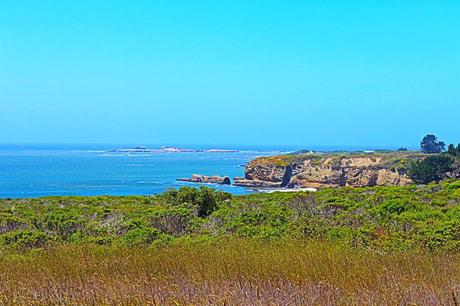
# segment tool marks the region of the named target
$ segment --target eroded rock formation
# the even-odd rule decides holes
[[[407,161],[424,158],[421,154],[414,153],[410,154],[394,154],[326,154],[322,155],[316,154],[291,155],[257,158],[247,165],[244,178],[235,178],[234,184],[239,186],[256,187],[285,187],[292,188],[296,187],[307,188],[335,187],[348,186],[356,187],[375,186],[401,186],[413,183],[407,176]]]
[[[230,178],[227,176],[223,177],[219,176],[207,176],[198,174],[194,174],[189,178],[179,178],[176,180],[180,181],[198,183],[206,183],[223,184],[227,184],[227,185],[231,184]]]

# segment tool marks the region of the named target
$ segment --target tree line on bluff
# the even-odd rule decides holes
[[[449,145],[446,152],[446,144],[442,141],[438,140],[436,136],[431,134],[426,136],[421,140],[420,147],[422,152],[431,155],[424,159],[416,161],[410,165],[408,173],[409,176],[414,182],[426,184],[433,182],[438,182],[444,178],[445,178],[446,173],[452,172],[455,168],[456,160],[460,158],[460,143],[456,147],[453,143]]]

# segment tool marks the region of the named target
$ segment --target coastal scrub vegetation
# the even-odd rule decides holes
[[[156,305],[209,304],[316,305],[409,304],[456,305],[460,297],[460,181],[444,181],[440,183],[421,186],[323,189],[317,192],[280,192],[235,196],[205,187],[198,189],[187,187],[153,196],[48,197],[29,199],[1,199],[0,205],[0,304],[42,305],[47,304],[151,304]]]
[[[445,181],[438,184],[397,187],[323,189],[317,192],[262,193],[243,196],[235,196],[203,186],[199,189],[187,187],[153,196],[98,197],[50,197],[30,199],[0,199],[0,244],[3,250],[24,250],[61,245],[76,245],[80,244],[137,246],[142,245],[163,245],[182,240],[212,240],[232,237],[262,240],[289,239],[324,241],[352,247],[388,251],[422,250],[432,252],[460,252],[460,181]]]
[[[426,135],[421,142],[421,151],[430,155],[423,159],[414,160],[410,165],[408,171],[408,175],[415,183],[428,184],[432,182],[438,182],[450,176],[452,171],[460,168],[460,143],[456,147],[454,144],[450,144],[447,151],[445,153],[445,143],[437,140],[437,137],[433,135]]]
[[[453,158],[447,154],[445,155],[433,155],[429,156],[425,159],[415,161],[411,166],[409,172],[409,177],[414,181],[418,183],[427,184],[433,182],[438,182],[444,178],[445,178],[445,174],[451,172],[454,168],[454,158]]]
[[[448,147],[447,154],[448,154],[454,157],[460,157],[460,145],[459,143],[456,147],[454,144],[450,144]]]

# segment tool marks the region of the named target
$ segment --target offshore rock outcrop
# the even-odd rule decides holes
[[[289,155],[257,158],[247,165],[244,178],[235,178],[234,184],[240,186],[265,188],[264,187],[310,188],[333,187],[349,186],[354,187],[379,186],[404,186],[412,183],[407,174],[407,167],[409,162],[424,158],[424,154],[412,153],[387,153],[383,154],[314,154]]]
[[[235,177],[233,183],[234,186],[238,186],[256,188],[277,188],[281,187],[282,184],[279,182],[275,182],[265,181],[257,179],[248,179],[241,177]]]
[[[227,185],[231,184],[230,178],[227,176],[223,177],[219,176],[208,176],[196,174],[192,174],[191,178],[178,178],[177,181],[191,182],[196,183],[210,183]]]

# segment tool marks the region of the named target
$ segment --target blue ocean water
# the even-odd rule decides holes
[[[175,188],[186,185],[198,186],[196,184],[184,183],[175,181],[180,177],[190,177],[193,173],[208,175],[225,175],[231,178],[244,175],[244,165],[255,157],[275,154],[281,152],[276,150],[242,148],[239,152],[212,153],[208,152],[174,153],[117,153],[109,151],[130,146],[99,145],[95,146],[73,145],[0,145],[0,198],[10,197],[15,198],[66,195],[147,195],[159,193],[171,188]],[[229,186],[211,185],[212,187],[236,194],[245,194],[253,191],[245,188]]]
[[[0,198],[14,198],[71,195],[149,195],[159,193],[171,188],[177,188],[184,185],[199,186],[198,184],[179,182],[175,179],[182,177],[189,177],[194,174],[229,176],[231,178],[244,175],[244,166],[251,160],[259,156],[267,156],[304,149],[304,147],[250,147],[238,146],[216,147],[220,149],[229,149],[240,150],[236,152],[210,152],[170,153],[164,152],[156,153],[116,153],[110,151],[118,149],[134,147],[134,145],[14,145],[0,144]],[[244,194],[254,192],[250,189],[232,186],[210,185],[209,186],[235,194]],[[309,147],[309,149],[321,151],[332,151],[339,150],[344,151],[374,149],[367,147]],[[186,148],[203,149],[212,149],[216,146],[186,146]],[[148,145],[149,148],[160,149],[160,145]]]

